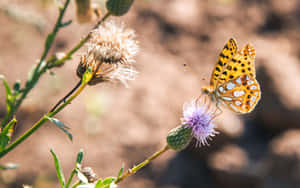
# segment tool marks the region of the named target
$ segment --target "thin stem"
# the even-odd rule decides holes
[[[51,41],[46,40],[45,43],[45,47],[40,59],[40,60],[36,67],[35,67],[32,79],[27,83],[25,88],[23,89],[22,94],[20,97],[12,107],[11,111],[5,115],[5,116],[1,124],[2,128],[13,116],[29,92],[35,85],[39,79],[42,74],[47,71],[47,66],[44,66],[40,71],[40,68],[46,57],[53,43],[55,37],[61,27],[62,23],[62,19],[69,4],[70,0],[66,0],[66,1],[62,9],[59,10],[59,16],[57,20],[53,30],[48,36],[52,35],[53,36]]]
[[[28,94],[38,81],[42,74],[46,72],[47,70],[52,68],[63,63],[65,61],[69,59],[71,59],[72,55],[78,50],[88,41],[91,36],[91,32],[89,32],[87,36],[80,40],[80,42],[74,47],[62,58],[56,61],[53,64],[49,63],[53,60],[48,60],[46,64],[47,66],[43,66],[40,70],[40,67],[42,63],[45,59],[49,51],[51,46],[52,46],[53,40],[49,43],[49,48],[46,47],[36,68],[35,69],[33,78],[30,81],[22,91],[22,93],[20,97],[12,107],[11,111],[5,115],[2,122],[1,123],[1,127],[8,123],[8,122],[13,116],[20,106],[25,98],[26,98]],[[60,14],[57,21],[52,33],[49,33],[54,35],[55,36],[61,27],[61,21],[68,5],[70,0],[66,0],[64,7],[60,12]],[[94,29],[96,28],[104,22],[111,14],[109,11],[101,20],[97,22],[97,24],[92,28]]]
[[[69,186],[76,172],[76,169],[73,169],[68,180],[66,186],[65,184],[65,188],[69,188]]]
[[[81,79],[72,90],[64,97],[62,99],[58,101],[59,102],[54,105],[54,107],[48,112],[53,112],[61,103],[66,101],[69,96],[75,92],[77,88],[81,85]]]
[[[81,181],[77,181],[77,182],[73,184],[71,188],[75,188],[81,184]]]
[[[81,39],[79,43],[74,47],[62,58],[58,60],[53,63],[53,66],[56,66],[71,58],[72,55],[79,49],[90,39],[92,32],[90,32],[82,39]],[[102,18],[102,19],[97,22],[93,28],[94,29],[95,29],[100,25],[110,16],[111,16],[111,13],[109,12],[105,14]]]
[[[165,152],[169,149],[168,145],[167,145],[160,150],[155,153],[148,158],[147,159],[136,166],[132,168],[127,170],[122,176],[115,181],[115,184],[117,184],[126,178],[134,174],[139,170],[145,166],[153,160]]]
[[[47,121],[48,121],[48,117],[52,117],[62,110],[68,104],[81,93],[84,88],[86,87],[87,83],[86,81],[85,83],[81,83],[81,84],[77,91],[64,103],[52,112],[50,112],[45,115],[36,123],[26,132],[11,144],[1,152],[0,153],[0,158],[1,158],[17,146],[21,143],[37,130],[39,128]]]
[[[55,25],[55,26],[53,30],[48,36],[52,35],[54,36],[48,45],[47,44],[48,41],[46,39],[45,44],[45,49],[40,59],[39,63],[36,68],[35,70],[37,73],[42,63],[45,59],[53,43],[54,39],[54,38],[59,30],[62,26],[62,19],[66,10],[67,7],[70,1],[71,0],[66,0],[66,1],[62,9],[58,9],[60,10],[60,13]]]

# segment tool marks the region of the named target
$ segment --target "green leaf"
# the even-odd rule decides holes
[[[55,165],[56,171],[60,184],[62,188],[65,186],[65,180],[61,166],[57,157],[53,150],[51,149],[50,151],[53,156]]]
[[[7,163],[3,165],[0,165],[0,170],[6,170],[19,168],[19,165],[14,163]]]
[[[124,164],[122,164],[122,166],[118,174],[117,178],[118,180],[121,176],[124,170]]]
[[[2,135],[1,133],[0,138],[0,152],[3,151],[6,146],[9,142],[10,138],[6,135]]]
[[[100,180],[99,178],[95,184],[95,187],[93,188],[101,188],[102,183],[102,179],[100,177]]]
[[[10,112],[12,107],[13,107],[14,99],[11,89],[4,76],[2,75],[0,75],[0,79],[2,79],[6,92],[6,99],[7,113],[9,113]]]
[[[81,164],[83,158],[83,154],[84,154],[82,149],[81,149],[77,156],[76,163]]]
[[[60,27],[64,27],[69,26],[72,22],[72,20],[70,20],[66,22],[60,24]]]
[[[5,126],[2,131],[1,134],[2,135],[8,135],[6,134],[10,133],[10,131],[16,123],[18,121],[14,118],[6,125]]]
[[[69,133],[67,129],[68,129],[70,128],[65,125],[64,124],[64,123],[55,118],[50,118],[52,117],[45,116],[46,118],[56,125],[65,133],[66,133],[70,140],[72,141],[72,134],[70,132]]]
[[[114,177],[109,177],[105,178],[102,182],[100,179],[101,182],[98,181],[100,180],[96,181],[98,182],[96,183],[94,188],[110,188],[111,183],[115,183],[114,182],[116,178]]]
[[[13,130],[13,128],[17,121],[14,117],[2,130],[0,134],[0,151],[4,151],[3,150],[9,142],[11,138],[11,135],[8,133],[11,133]]]

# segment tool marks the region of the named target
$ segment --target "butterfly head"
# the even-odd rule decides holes
[[[215,91],[212,86],[204,86],[203,88],[202,86],[202,91],[205,95],[206,94],[210,96],[212,101],[215,101],[215,95],[216,97],[215,92]]]

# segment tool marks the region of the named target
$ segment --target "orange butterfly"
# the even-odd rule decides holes
[[[219,56],[218,60],[212,74],[209,86],[202,87],[203,92],[211,96],[213,100],[217,101],[217,105],[220,102],[226,105],[230,109],[235,112],[242,113],[248,113],[252,111],[255,107],[261,97],[261,93],[260,86],[258,82],[255,78],[255,67],[254,63],[255,57],[255,50],[252,45],[248,44],[242,49],[238,51],[237,48],[237,44],[235,40],[231,38],[225,45]]]

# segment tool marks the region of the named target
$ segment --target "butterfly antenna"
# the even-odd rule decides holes
[[[189,71],[194,75],[199,78],[199,76],[194,72],[190,66],[185,63],[183,65],[185,69]],[[207,80],[205,78],[201,78],[202,82],[203,81]]]

